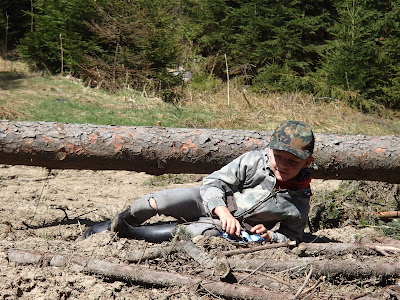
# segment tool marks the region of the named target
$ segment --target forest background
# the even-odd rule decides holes
[[[0,39],[2,56],[10,60],[16,55],[28,63],[32,68],[52,74],[68,74],[81,79],[89,85],[105,88],[112,91],[128,87],[137,90],[151,90],[157,92],[165,102],[181,101],[182,76],[187,75],[186,70],[190,70],[192,88],[212,89],[222,81],[231,81],[247,90],[262,93],[304,92],[322,101],[342,101],[363,111],[376,111],[383,107],[397,110],[400,105],[400,1],[342,0],[283,1],[265,0],[232,1],[220,0],[93,0],[89,1],[71,0],[46,1],[42,0],[3,0],[0,4]]]

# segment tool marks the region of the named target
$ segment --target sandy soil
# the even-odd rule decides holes
[[[125,208],[140,196],[154,190],[178,185],[158,187],[144,184],[152,177],[148,174],[120,171],[104,171],[48,170],[36,167],[0,165],[0,216],[2,221],[0,225],[0,243],[1,247],[0,268],[0,299],[183,299],[217,299],[218,297],[201,288],[195,289],[191,287],[178,288],[174,287],[166,288],[145,287],[121,280],[114,280],[97,275],[89,274],[71,266],[66,268],[44,267],[33,265],[17,265],[7,260],[7,252],[12,249],[39,252],[48,252],[69,255],[75,254],[115,262],[127,263],[124,258],[126,253],[161,247],[157,244],[149,244],[143,241],[120,239],[108,231],[94,235],[83,241],[81,236],[83,231],[94,222],[100,222],[108,219]],[[373,278],[362,281],[356,278],[352,280],[331,281],[320,276],[311,278],[305,287],[310,288],[319,278],[320,284],[305,295],[310,299],[356,299],[356,295],[369,295],[378,299],[397,299],[394,292],[385,287],[378,279]],[[183,274],[195,274],[200,267],[196,262],[180,253],[141,263],[148,268]],[[252,285],[269,290],[282,291],[294,295],[304,283],[306,270],[294,272],[276,273],[272,275],[289,284],[283,284],[278,280],[269,279],[273,284]],[[316,236],[325,237],[337,241],[352,242],[361,237],[370,238],[378,234],[372,229],[361,230],[353,227],[317,231]],[[237,256],[242,258],[283,259],[300,259],[294,251],[282,248]],[[225,249],[234,249],[238,246],[221,238],[198,239],[197,246],[211,253]],[[340,256],[344,263],[348,260],[396,261],[393,256],[361,257],[355,255]],[[330,181],[315,181],[314,187],[318,189],[336,189],[339,182]],[[201,175],[189,175],[192,182],[183,185],[200,185]]]

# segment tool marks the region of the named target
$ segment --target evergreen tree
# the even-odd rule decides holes
[[[97,85],[102,85],[112,90],[127,84],[140,88],[148,78],[158,78],[159,82],[173,81],[175,77],[166,72],[166,68],[176,64],[179,52],[180,31],[176,30],[179,23],[179,15],[180,3],[176,1],[142,0],[138,1],[122,0],[109,1],[105,0],[90,1],[68,0],[59,0],[53,1],[37,0],[35,4],[35,28],[33,32],[28,33],[22,41],[19,50],[23,58],[41,70],[47,70],[52,73],[57,73],[63,70],[79,75]]]
[[[374,103],[370,101],[376,101],[386,105],[394,100],[385,99],[384,95],[391,97],[397,94],[397,86],[399,65],[398,54],[398,28],[399,21],[398,8],[394,5],[395,1],[344,0],[337,3],[338,18],[331,30],[334,39],[328,42],[327,49],[321,69],[326,76],[327,84],[331,87],[338,87],[342,89],[360,95],[368,101],[360,103],[360,98],[354,98],[354,103],[368,109]]]
[[[0,50],[4,50],[6,41],[7,38],[7,50],[13,50],[18,45],[20,40],[26,32],[29,32],[31,25],[31,17],[25,12],[30,11],[31,4],[29,0],[2,0],[0,3],[0,45],[4,45]],[[6,37],[6,27],[8,24],[8,31]]]
[[[386,1],[381,4],[382,17],[378,19],[377,25],[379,25],[376,38],[376,47],[378,48],[379,78],[379,85],[371,96],[377,101],[387,107],[400,109],[400,1]]]
[[[338,20],[332,28],[331,32],[336,38],[328,43],[327,52],[323,68],[326,72],[329,85],[339,86],[347,90],[364,90],[370,83],[370,68],[373,64],[376,57],[375,48],[373,45],[375,41],[374,37],[375,35],[370,26],[369,26],[375,15],[372,11],[367,10],[354,0],[349,1],[345,0],[339,8],[340,15]]]
[[[166,71],[167,67],[174,67],[177,63],[180,46],[179,42],[181,38],[177,29],[179,22],[177,9],[181,7],[174,1],[132,1],[126,0],[124,1],[116,1],[97,6],[99,18],[90,23],[89,27],[98,39],[97,43],[99,50],[88,55],[89,64],[84,68],[85,76],[95,79],[97,83],[102,82],[112,90],[128,84],[137,88],[141,88],[149,78],[157,79],[157,83],[161,84],[161,88],[165,88],[175,84],[176,77]]]
[[[74,0],[58,0],[52,1],[40,0],[36,0],[34,7],[34,31],[27,33],[21,43],[19,50],[22,57],[33,65],[42,70],[47,70],[52,73],[59,73],[63,64],[65,70],[73,73],[79,71],[79,66],[82,62],[86,52],[90,51],[94,48],[93,39],[85,23],[95,17],[95,11],[93,2]],[[63,51],[63,57],[61,57],[61,51]]]
[[[256,80],[262,84],[270,79],[274,81],[276,70],[280,69],[278,77],[283,74],[282,70],[286,68],[288,77],[302,76],[315,69],[320,54],[319,46],[324,43],[329,25],[331,1],[327,0],[304,1],[292,0],[279,1],[268,0],[228,1],[206,1],[198,2],[197,18],[200,24],[199,36],[195,41],[201,53],[206,56],[221,54],[227,54],[233,71],[238,75],[249,75],[249,69],[251,75],[255,76],[259,70],[260,74]],[[216,75],[223,76],[225,65],[221,55],[215,66]]]

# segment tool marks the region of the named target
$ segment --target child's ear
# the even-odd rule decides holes
[[[307,167],[312,163],[313,159],[313,157],[311,156],[305,160],[303,167]]]

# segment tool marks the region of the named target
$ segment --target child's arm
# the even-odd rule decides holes
[[[222,228],[227,234],[233,235],[240,236],[241,228],[240,222],[236,219],[235,219],[226,206],[217,206],[213,211],[214,214],[218,216],[221,222]]]

